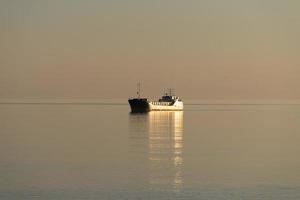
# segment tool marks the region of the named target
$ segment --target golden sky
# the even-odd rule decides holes
[[[135,95],[136,83],[141,81],[144,95],[150,97],[159,97],[165,87],[172,87],[184,99],[213,100],[300,100],[300,1],[292,0],[187,0],[150,0],[109,0],[105,1],[89,0],[84,1],[80,0],[0,0],[0,99],[19,98],[93,98],[99,99],[112,98],[126,98]]]

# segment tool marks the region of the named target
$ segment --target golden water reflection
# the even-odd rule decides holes
[[[182,186],[184,181],[183,180],[182,170],[183,166],[183,148],[184,144],[183,139],[183,111],[167,111],[165,112],[152,112],[145,114],[138,114],[130,115],[130,122],[132,145],[133,150],[137,155],[145,155],[138,158],[147,163],[146,171],[147,175],[146,181],[152,186],[158,186],[171,187],[176,190],[179,190]]]

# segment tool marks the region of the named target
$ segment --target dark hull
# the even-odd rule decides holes
[[[129,99],[128,101],[129,103],[131,108],[131,112],[135,113],[148,112],[150,111],[149,103],[148,103],[147,99],[143,98],[137,98],[135,99]]]

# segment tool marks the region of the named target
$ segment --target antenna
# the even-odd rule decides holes
[[[173,89],[169,88],[169,96],[172,96],[172,90]]]
[[[140,97],[140,82],[138,82],[137,85],[137,93],[139,99]]]
[[[172,88],[168,88],[168,93],[165,93],[169,95],[167,96],[171,96],[174,95],[174,89]]]

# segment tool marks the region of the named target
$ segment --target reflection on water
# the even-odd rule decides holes
[[[148,176],[146,178],[151,187],[160,186],[171,187],[175,190],[179,190],[182,186],[183,182],[182,172],[183,162],[183,158],[182,154],[183,150],[183,112],[179,111],[167,111],[165,112],[152,112],[145,114],[130,114],[130,119],[131,147],[132,153],[136,155],[141,162],[147,162],[147,172],[143,172]]]
[[[300,147],[300,106],[243,106],[239,105],[225,106],[198,105],[186,107],[185,112],[153,112],[146,114],[128,114],[128,105],[42,105],[0,105],[0,199],[19,200],[43,199],[48,200],[98,199],[105,200],[128,199],[132,200],[145,199],[153,200],[166,199],[227,199],[300,200],[300,161],[299,157]],[[184,115],[184,138],[183,135],[183,113]]]

